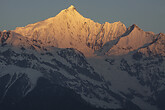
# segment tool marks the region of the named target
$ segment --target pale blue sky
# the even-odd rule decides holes
[[[0,30],[12,30],[18,27],[26,26],[27,24],[31,24],[48,18],[56,15],[62,10],[69,7],[70,5],[74,5],[80,14],[95,21],[100,23],[109,22],[121,21],[122,22],[128,27],[133,24],[136,24],[145,31],[152,31],[156,33],[162,32],[165,33],[165,0],[0,0]]]

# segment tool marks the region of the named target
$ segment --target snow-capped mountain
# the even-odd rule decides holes
[[[25,27],[19,27],[15,30],[13,31],[25,37],[32,38],[37,40],[41,40],[44,44],[52,46],[52,45],[59,48],[75,48],[79,50],[85,54],[86,56],[90,56],[92,55],[94,51],[92,50],[96,50],[102,47],[106,42],[117,39],[118,38],[124,33],[126,29],[125,25],[120,22],[116,22],[111,24],[106,22],[107,23],[102,24],[96,23],[93,21],[84,17],[78,13],[74,6],[72,6],[67,9],[61,11],[57,16],[47,19],[43,21],[28,25]]]
[[[43,110],[47,109],[52,110],[56,109],[61,110],[65,110],[69,109],[76,110],[107,110],[111,109],[130,110],[164,110],[165,92],[165,33],[155,34],[152,32],[145,32],[136,25],[134,24],[127,28],[124,24],[120,22],[99,24],[79,14],[74,6],[70,6],[68,9],[62,10],[57,16],[23,27],[18,27],[14,30],[0,32],[0,95],[0,109],[5,110],[15,109],[20,110],[27,108],[27,110],[34,110],[38,109]]]

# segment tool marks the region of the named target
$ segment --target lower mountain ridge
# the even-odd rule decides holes
[[[0,32],[0,109],[3,110],[53,110],[57,109],[58,110],[164,110],[165,108],[164,101],[165,103],[165,33],[155,34],[151,32],[145,32],[136,25],[135,24],[126,29],[126,27],[121,22],[100,24],[95,22],[80,15],[72,5],[71,7],[62,11],[55,17],[43,21],[18,28],[16,30]]]

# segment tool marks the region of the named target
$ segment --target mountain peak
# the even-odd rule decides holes
[[[72,5],[67,9],[70,10],[76,10],[76,8]]]
[[[3,30],[3,32],[7,32],[7,30]]]
[[[66,13],[70,13],[77,12],[76,8],[72,5],[66,9],[65,9],[60,12],[64,13],[62,12]]]
[[[138,28],[136,29],[143,31],[142,29],[135,24],[134,24],[130,27],[134,28]]]

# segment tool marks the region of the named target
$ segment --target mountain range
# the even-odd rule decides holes
[[[156,34],[152,32],[145,32],[135,24],[127,28],[122,22],[118,22],[110,23],[106,22],[103,24],[97,23],[90,19],[84,17],[77,11],[75,7],[71,5],[68,9],[64,9],[57,16],[23,27],[18,27],[14,30],[8,31],[0,31],[0,110],[46,110],[44,109],[52,110],[134,110],[164,110],[165,108],[164,101],[165,103],[165,34],[163,33]]]

